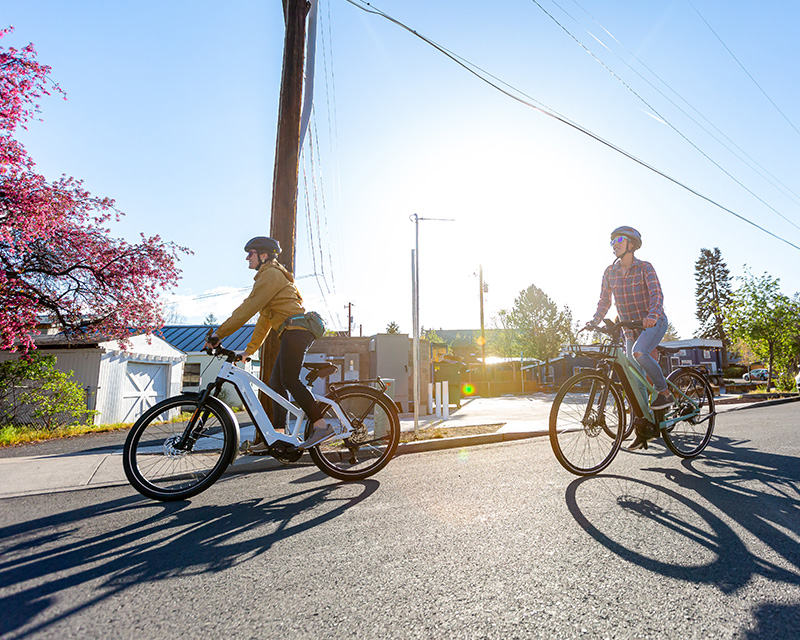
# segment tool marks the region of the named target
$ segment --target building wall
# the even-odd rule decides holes
[[[40,352],[56,355],[56,368],[60,371],[73,374],[73,379],[87,392],[87,408],[97,411],[94,418],[95,425],[135,420],[143,411],[137,411],[134,416],[125,411],[125,386],[129,362],[157,365],[165,368],[160,372],[164,380],[158,400],[180,393],[184,354],[158,338],[148,339],[144,336],[135,336],[130,342],[127,350],[121,350],[116,342],[106,342],[99,345],[76,348],[42,348]],[[0,352],[0,361],[20,357],[19,353]]]

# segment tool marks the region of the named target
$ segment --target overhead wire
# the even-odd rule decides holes
[[[423,41],[490,86],[512,99],[575,129],[602,144],[705,201],[776,239],[800,251],[800,246],[778,235],[698,191],[586,128],[549,108],[522,91],[500,79],[459,55],[452,52],[364,0],[344,0],[350,4],[365,12],[379,16],[407,31]]]
[[[661,113],[647,101],[597,56],[549,12],[543,7],[539,0],[530,0],[535,4],[560,28],[639,100],[649,108],[662,121],[699,153],[737,184],[764,205],[800,231],[800,226],[776,209],[743,183],[711,157],[674,125]],[[569,15],[555,0],[550,1]]]
[[[800,196],[796,193],[743,149],[660,76],[633,52],[629,49],[576,0],[571,1],[588,16],[593,22],[631,57],[636,61],[680,100],[737,150],[735,151],[679,105],[598,37],[585,27],[554,0],[550,0],[577,24],[582,27],[587,34],[607,50],[671,104],[726,149],[787,197],[800,206]]]
[[[756,80],[744,66],[738,58],[722,39],[696,7],[690,0],[686,0],[713,34],[736,62],[739,66],[761,92],[792,128],[800,135],[800,131],[797,127],[778,106]]]
[[[779,191],[800,206],[800,196],[793,191],[765,167],[737,144],[698,109],[652,69],[638,56],[629,49],[576,0],[571,1],[630,56],[633,58],[690,109],[694,112],[721,136],[736,149],[735,151],[667,95],[620,55],[584,26],[555,0],[550,1],[563,11],[591,37],[651,87],[655,91],[726,149]]]

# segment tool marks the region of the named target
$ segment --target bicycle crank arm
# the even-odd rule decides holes
[[[713,417],[716,416],[717,412],[715,411],[706,416],[695,424],[702,424],[702,423],[707,421]]]

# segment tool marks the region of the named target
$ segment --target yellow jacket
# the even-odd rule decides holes
[[[292,275],[282,267],[270,262],[262,265],[254,278],[255,283],[250,294],[232,314],[216,331],[217,336],[222,339],[232,334],[240,328],[259,311],[259,316],[250,341],[244,352],[249,356],[255,354],[272,328],[277,331],[287,317],[305,313],[301,297],[294,283]]]

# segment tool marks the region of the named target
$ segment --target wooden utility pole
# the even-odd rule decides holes
[[[282,0],[286,27],[278,119],[275,163],[274,168],[270,236],[279,242],[282,250],[279,260],[291,272],[295,272],[295,241],[297,206],[297,194],[300,142],[300,128],[302,107],[304,62],[306,37],[306,18],[310,5],[306,0]],[[279,343],[276,333],[272,330],[261,349],[261,364],[260,377],[262,381],[267,382],[278,353]],[[272,418],[271,404],[262,393],[262,402]]]
[[[352,303],[348,303],[347,307],[348,309],[348,337],[351,337],[352,335],[353,318],[352,315]]]

